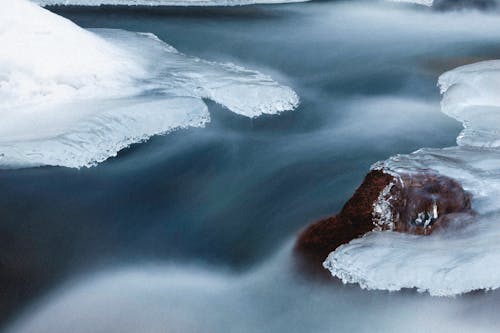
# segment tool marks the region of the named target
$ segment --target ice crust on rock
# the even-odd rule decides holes
[[[442,230],[429,236],[419,236],[387,231],[370,233],[338,248],[328,256],[323,265],[334,275],[346,283],[357,283],[363,288],[395,291],[405,288],[415,288],[419,291],[441,296],[450,296],[481,289],[495,289],[500,287],[498,268],[500,261],[500,192],[500,99],[498,95],[500,88],[500,61],[487,61],[457,68],[442,75],[439,79],[442,96],[442,111],[462,122],[465,128],[457,140],[458,146],[441,149],[421,149],[411,154],[394,156],[373,166],[394,175],[428,173],[440,174],[457,180],[465,190],[472,194],[472,208],[475,213],[474,217],[457,214],[452,224],[460,227]],[[473,222],[468,221],[463,221],[472,218]]]
[[[153,135],[166,133],[177,128],[203,125],[211,119],[202,98],[210,99],[243,116],[250,117],[292,110],[299,104],[298,96],[288,87],[279,85],[268,76],[236,65],[211,62],[185,55],[150,34],[101,29],[89,31],[26,0],[14,0],[4,3],[0,15],[0,42],[5,46],[0,53],[0,168],[15,168],[47,165],[73,167],[92,166],[107,159],[131,144],[144,141]]]
[[[393,199],[391,193],[392,188],[396,185],[396,181],[398,181],[398,178],[394,178],[394,180],[389,183],[380,194],[373,206],[373,218],[374,224],[376,229],[380,231],[385,230],[393,230],[394,227],[393,216],[391,208],[391,202]]]

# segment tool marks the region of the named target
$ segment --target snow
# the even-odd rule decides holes
[[[29,103],[35,104],[41,101],[66,99],[78,97],[99,97],[104,94],[118,96],[124,94],[122,89],[130,86],[130,81],[145,74],[142,68],[127,59],[125,52],[104,41],[96,35],[80,28],[68,20],[44,10],[29,2],[20,0],[4,2],[0,15],[0,40],[2,44],[2,51],[0,55],[0,108],[17,107]]]
[[[451,177],[459,181],[465,190],[473,194],[472,207],[476,214],[473,218],[461,215],[453,217],[456,227],[427,236],[417,236],[391,232],[373,232],[340,247],[329,255],[323,266],[346,283],[358,283],[361,287],[369,289],[399,290],[405,288],[412,288],[435,295],[450,296],[480,289],[495,289],[500,287],[500,278],[496,272],[500,259],[500,204],[498,200],[500,194],[500,100],[498,93],[500,86],[500,61],[486,61],[457,68],[442,75],[438,80],[443,96],[441,106],[444,113],[462,122],[465,129],[457,139],[458,146],[441,149],[422,149],[407,155],[398,155],[377,164],[372,168],[382,169],[393,174],[408,174],[429,171]]]
[[[457,139],[457,143],[462,146],[466,145],[484,147],[500,147],[500,97],[498,93],[500,89],[500,60],[494,60],[492,61],[486,61],[460,67],[444,74],[439,79],[439,83],[442,93],[445,93],[442,103],[442,109],[444,113],[460,121],[464,125],[464,129]]]
[[[93,6],[108,5],[131,6],[235,6],[257,4],[275,4],[286,3],[305,2],[310,0],[32,0],[43,6],[58,5],[64,5]]]
[[[25,0],[15,0],[4,3],[0,15],[0,43],[5,46],[0,55],[0,168],[15,168],[48,165],[80,168],[92,166],[113,156],[131,144],[144,141],[153,135],[163,134],[178,128],[203,125],[211,119],[202,98],[210,99],[243,116],[254,117],[264,114],[273,114],[294,109],[298,103],[298,97],[290,88],[279,85],[269,77],[233,64],[221,64],[187,56],[150,34],[134,33],[117,30],[101,30],[87,31],[69,21]]]

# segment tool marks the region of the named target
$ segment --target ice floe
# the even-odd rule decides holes
[[[211,62],[182,54],[153,35],[106,29],[88,31],[61,17],[25,0],[14,0],[5,3],[0,14],[0,43],[4,46],[0,55],[0,168],[15,168],[47,165],[73,167],[92,166],[107,159],[131,144],[143,141],[154,135],[165,133],[177,128],[203,125],[210,120],[208,110],[202,99],[210,99],[243,116],[254,117],[264,114],[273,114],[294,109],[298,103],[298,96],[290,88],[280,85],[264,74],[235,65]]]
[[[340,247],[329,255],[323,265],[344,282],[359,283],[363,288],[374,289],[397,290],[404,288],[414,288],[434,295],[449,296],[481,289],[495,289],[500,287],[500,279],[497,269],[500,259],[500,201],[500,100],[498,93],[500,86],[500,61],[486,61],[457,68],[442,75],[438,81],[443,95],[441,111],[463,123],[464,129],[457,139],[458,146],[441,149],[421,149],[411,154],[394,156],[373,166],[394,174],[408,174],[426,172],[441,174],[455,179],[461,183],[464,189],[472,194],[472,208],[476,212],[472,222],[460,220],[465,217],[458,215],[454,220],[457,227],[428,236],[419,236],[388,232],[373,232]]]

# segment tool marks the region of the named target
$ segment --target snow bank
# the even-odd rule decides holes
[[[265,113],[272,114],[294,109],[298,103],[298,97],[290,88],[281,86],[265,75],[231,64],[219,64],[184,55],[152,35],[113,30],[86,31],[69,21],[25,0],[15,0],[4,3],[0,15],[0,43],[4,46],[0,55],[0,168],[11,168],[48,165],[75,167],[92,166],[107,159],[129,145],[181,127],[202,126],[209,120],[208,110],[201,98],[208,98],[243,116],[255,117]]]
[[[136,6],[236,6],[256,4],[273,4],[286,3],[305,2],[310,0],[32,0],[43,6],[58,5],[96,6],[105,5]]]
[[[2,47],[0,54],[0,106],[1,110],[11,107],[17,107],[29,103],[35,104],[42,101],[67,99],[78,97],[95,97],[128,94],[121,89],[131,86],[130,81],[145,74],[142,68],[129,60],[125,52],[105,41],[94,34],[80,28],[68,20],[44,10],[29,2],[20,0],[14,0],[3,3],[0,13],[0,40]]]
[[[340,247],[329,255],[323,265],[344,282],[359,283],[363,288],[374,289],[397,290],[404,288],[416,288],[420,291],[427,291],[433,295],[449,296],[479,289],[495,289],[500,287],[500,277],[497,272],[500,260],[500,192],[500,99],[497,94],[500,89],[500,61],[488,61],[457,68],[442,75],[438,80],[443,94],[442,105],[443,112],[462,122],[465,128],[457,140],[459,146],[442,149],[421,149],[411,154],[395,156],[374,166],[396,174],[401,173],[435,172],[458,180],[473,196],[472,207],[477,214],[472,223],[464,223],[463,216],[457,216],[454,225],[466,225],[427,236],[416,236],[387,232],[374,232]]]

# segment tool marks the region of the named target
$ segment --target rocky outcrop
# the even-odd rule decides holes
[[[428,235],[450,223],[452,214],[472,214],[470,194],[464,191],[460,184],[451,178],[430,173],[394,175],[387,173],[382,170],[373,170],[368,173],[361,185],[350,199],[344,206],[339,214],[314,223],[301,232],[296,243],[296,251],[314,261],[323,261],[327,255],[341,245],[374,230],[388,230],[423,235]]]

